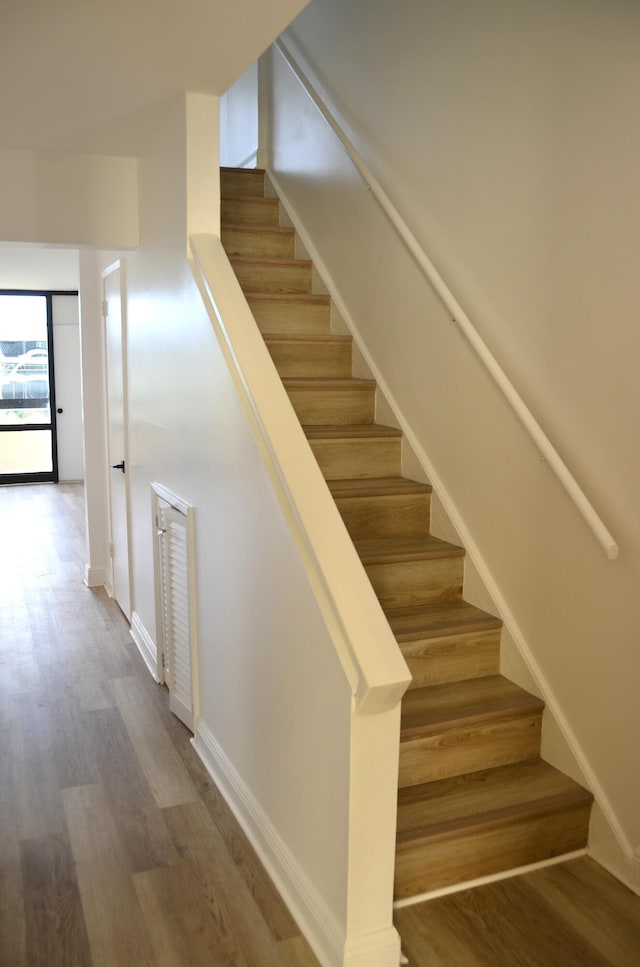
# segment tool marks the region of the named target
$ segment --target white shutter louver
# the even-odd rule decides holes
[[[161,606],[163,646],[165,658],[165,676],[170,692],[170,708],[192,731],[194,724],[191,624],[191,593],[189,577],[189,534],[187,516],[162,500],[158,500],[158,519],[160,538]]]

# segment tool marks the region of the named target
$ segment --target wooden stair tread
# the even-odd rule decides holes
[[[325,391],[330,390],[357,390],[369,392],[376,387],[376,380],[360,379],[352,377],[286,377],[281,380],[286,389],[311,390]]]
[[[381,564],[386,564],[446,557],[462,557],[465,553],[464,548],[448,543],[430,535],[422,538],[381,538],[356,540],[354,544],[364,565]]]
[[[374,423],[371,424],[349,424],[339,425],[331,424],[302,426],[305,434],[309,440],[324,439],[364,439],[387,438],[402,438],[402,431],[397,428]]]
[[[501,628],[502,620],[476,607],[461,599],[455,599],[448,601],[438,601],[408,608],[389,609],[385,613],[396,639],[400,642],[457,634],[484,631]]]
[[[499,675],[410,689],[403,698],[401,716],[401,739],[408,739],[417,736],[422,736],[449,729],[517,716],[541,713],[545,702]]]
[[[258,301],[271,302],[284,301],[290,303],[322,305],[330,305],[330,297],[324,294],[298,293],[249,292],[245,294],[245,298],[249,301]],[[274,259],[273,262],[280,262],[280,259]]]
[[[386,477],[384,478],[354,478],[329,481],[329,488],[334,498],[351,497],[360,497],[432,493],[431,485],[423,483],[402,477]]]
[[[593,799],[592,794],[541,759],[528,762],[518,763],[399,789],[397,823],[397,846],[399,850],[407,850],[426,843],[463,836],[516,822],[525,817],[540,816],[578,805],[588,805]]]
[[[289,258],[251,256],[231,255],[228,260],[234,265],[250,265],[273,266],[280,268],[287,266],[311,268],[311,260]]]
[[[221,200],[235,202],[249,202],[252,204],[263,204],[267,207],[279,206],[280,202],[277,198],[269,197],[261,195],[241,194],[228,194],[222,191],[221,196]]]
[[[265,175],[265,168],[254,167],[230,166],[220,165],[220,171],[224,172],[240,173],[248,175],[258,174]]]
[[[286,333],[268,333],[263,335],[265,343],[289,343],[305,345],[308,344],[350,344],[352,341],[352,337],[348,335],[325,333],[294,333],[290,334]]]
[[[295,230],[293,228],[278,226],[259,226],[233,222],[223,221],[221,223],[221,228],[245,233],[262,235],[267,234],[282,236],[291,236],[295,234]],[[249,198],[253,200],[253,196],[245,196]]]

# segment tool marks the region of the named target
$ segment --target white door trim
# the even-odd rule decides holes
[[[106,280],[115,273],[119,273],[120,308],[122,333],[121,346],[122,350],[123,408],[123,456],[126,471],[124,475],[126,550],[129,615],[125,615],[130,621],[134,606],[132,589],[131,534],[130,511],[131,502],[130,483],[128,391],[126,339],[127,329],[126,309],[125,262],[119,258],[101,272],[102,284],[102,328],[104,368],[106,440],[106,454],[109,455],[109,418],[108,379],[108,356],[106,326],[106,294],[105,290]],[[107,462],[107,481],[109,536],[111,547],[113,544],[113,524],[111,470]],[[107,589],[113,598],[114,592],[113,553],[108,560],[109,585]]]

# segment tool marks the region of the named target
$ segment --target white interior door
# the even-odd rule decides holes
[[[104,274],[104,294],[103,311],[105,322],[106,377],[107,388],[109,486],[111,533],[112,594],[127,618],[131,618],[131,605],[129,551],[127,460],[126,365],[124,321],[121,291],[121,271],[119,265]]]
[[[55,371],[56,427],[58,458],[58,476],[60,481],[78,481],[84,478],[81,378],[81,364],[78,301],[78,295],[53,295],[53,336]]]

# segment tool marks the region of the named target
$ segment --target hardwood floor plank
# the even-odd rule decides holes
[[[133,745],[157,804],[160,808],[195,801],[198,795],[177,753],[169,741],[163,724],[152,705],[147,699],[145,689],[135,677],[114,679],[111,683],[111,688]]]
[[[606,872],[585,858],[568,863],[553,869],[537,871],[528,878],[528,884],[546,906],[563,917],[575,932],[586,939],[609,963],[618,967],[636,967],[640,962],[640,898],[634,896]]]
[[[153,967],[156,959],[129,871],[129,862],[101,783],[64,790],[63,796],[65,811],[94,967]]]
[[[3,832],[6,828],[0,818],[0,967],[26,967],[26,932],[23,883],[21,862],[20,845],[14,835]]]
[[[136,874],[134,880],[140,904],[153,942],[157,966],[162,967],[183,967],[188,964],[206,964],[210,967],[251,967],[233,941],[227,941],[219,934],[206,902],[197,888],[188,864],[182,862],[173,867]]]
[[[21,852],[25,907],[27,960],[29,967],[91,967],[91,956],[70,846],[66,835],[58,834],[21,841]]]
[[[25,695],[15,696],[10,705],[13,711],[9,734],[9,739],[15,772],[14,777],[16,801],[16,832],[19,839],[32,839],[55,833],[62,833],[66,830],[58,777],[52,752],[51,734],[52,730],[48,705],[41,693],[30,693]]]
[[[177,862],[177,856],[170,839],[161,813],[156,804],[118,709],[105,709],[90,713],[90,728],[92,745],[99,773],[111,811],[115,819],[129,858],[131,872],[137,872],[171,864]]]
[[[97,865],[84,863],[77,866],[77,876],[91,953],[93,967],[155,967],[157,962],[150,934],[151,930],[147,927],[131,875],[123,871],[103,868]]]
[[[402,939],[403,949],[413,967],[503,967],[567,967],[574,964],[583,967],[618,967],[620,961],[607,959],[574,925],[562,910],[558,910],[531,885],[531,878],[539,875],[532,873],[465,891],[413,906],[397,910],[394,918]],[[548,874],[555,879],[559,867],[551,867]],[[577,898],[567,897],[568,906],[575,906]],[[591,916],[598,915],[592,906]]]
[[[271,917],[265,915],[264,893],[262,908],[256,905],[250,884],[233,856],[229,854],[226,844],[203,803],[194,803],[165,810],[166,820],[177,848],[198,887],[199,894],[206,898],[212,919],[216,922],[220,934],[233,941],[243,953],[249,965],[258,964],[265,967],[281,967],[282,961],[278,952],[277,938],[270,926]],[[281,902],[272,884],[270,884],[271,902],[277,907]],[[299,931],[293,922],[289,920],[289,937],[299,935]]]
[[[113,816],[102,784],[98,783],[64,790],[62,794],[66,818],[73,857],[76,864],[94,865],[113,870],[129,870],[129,864],[117,824]]]

